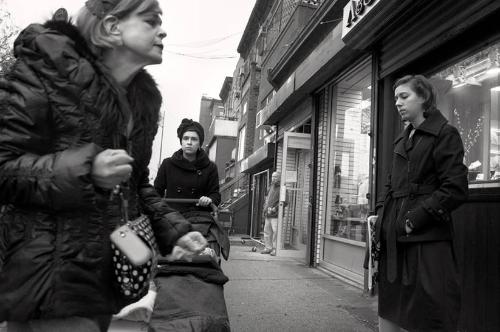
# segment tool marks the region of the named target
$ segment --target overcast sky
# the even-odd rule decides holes
[[[198,121],[200,101],[203,94],[217,98],[225,77],[232,75],[239,56],[236,49],[256,0],[159,0],[164,13],[163,18],[163,25],[167,33],[166,44],[162,65],[147,67],[159,84],[164,100],[162,111],[166,113],[162,153],[160,157],[160,134],[155,141],[150,167],[151,173],[155,175],[160,160],[170,155],[180,147],[176,134],[176,129],[182,118],[187,117]],[[50,17],[52,12],[63,6],[73,16],[86,0],[3,0],[5,5],[11,13],[15,24],[22,28],[33,22],[42,22]]]

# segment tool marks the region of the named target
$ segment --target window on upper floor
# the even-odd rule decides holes
[[[242,110],[243,115],[246,114],[248,106],[248,102],[245,101],[244,105],[243,106],[243,112]]]
[[[238,155],[237,159],[238,161],[243,159],[245,154],[244,152],[245,148],[246,138],[246,125],[239,130],[238,139],[238,149],[237,153]]]

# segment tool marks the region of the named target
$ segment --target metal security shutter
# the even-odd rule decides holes
[[[317,181],[316,192],[316,204],[313,208],[315,212],[315,218],[317,225],[316,241],[314,262],[319,264],[321,245],[321,237],[323,229],[323,223],[325,214],[327,178],[328,144],[328,131],[329,89],[326,88],[317,95],[318,101],[317,105],[319,109],[318,116],[318,159],[316,163],[318,176],[316,180]]]
[[[387,76],[413,61],[432,51],[446,42],[454,38],[489,14],[500,8],[500,1],[488,0],[447,0],[443,1],[416,1],[413,8],[399,16],[399,20],[392,22],[394,28],[381,40],[380,57],[380,78]],[[462,45],[474,41],[461,38]]]

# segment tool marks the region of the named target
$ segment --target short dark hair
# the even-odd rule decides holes
[[[426,77],[422,75],[406,75],[396,80],[394,84],[393,89],[394,90],[399,86],[405,84],[409,84],[412,90],[419,96],[425,99],[423,106],[425,111],[429,111],[431,109],[436,107],[436,93],[434,87]]]

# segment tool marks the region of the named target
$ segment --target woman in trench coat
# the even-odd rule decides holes
[[[396,107],[401,117],[408,125],[395,141],[391,173],[387,185],[387,192],[379,210],[376,226],[376,240],[380,245],[379,280],[379,331],[398,331],[402,328],[412,331],[456,331],[460,307],[460,299],[457,266],[453,248],[453,225],[450,213],[468,198],[467,168],[463,163],[464,152],[463,144],[457,129],[452,127],[436,107],[436,97],[433,87],[427,79],[420,75],[408,75],[396,81],[394,86]]]

